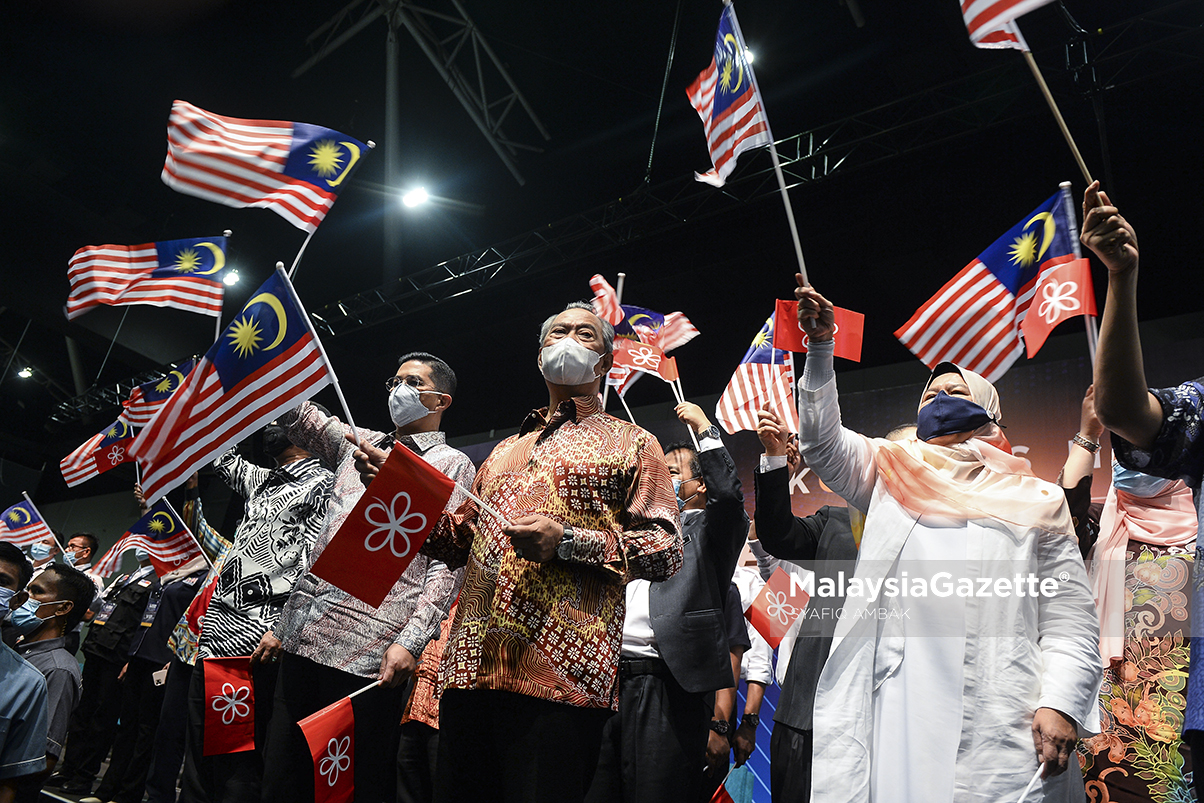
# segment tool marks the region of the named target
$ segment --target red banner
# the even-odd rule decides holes
[[[859,362],[861,357],[864,323],[864,314],[838,307],[834,307],[834,315],[836,330],[834,337],[835,347],[835,356]],[[789,300],[777,300],[773,341],[774,347],[781,350],[796,352],[807,352],[807,337],[799,325],[797,318],[797,301]]]
[[[413,559],[438,520],[455,488],[454,482],[403,445],[395,444],[390,456],[343,524],[313,565],[311,572],[372,607],[378,607]]]
[[[226,658],[205,658],[202,665],[205,687],[205,708],[203,750],[204,756],[241,752],[255,749],[254,736],[254,689],[250,669],[249,656]]]
[[[315,803],[350,803],[354,797],[354,715],[351,700],[346,697],[298,722],[309,746],[313,760],[314,772]]]
[[[1076,316],[1097,314],[1090,270],[1089,260],[1084,258],[1065,262],[1046,272],[1041,276],[1024,319],[1020,325],[1025,341],[1027,355],[1030,359],[1038,352],[1053,329],[1064,321]]]
[[[655,374],[669,383],[677,378],[675,358],[668,358],[660,347],[626,339],[615,340],[614,363],[615,367],[626,368]]]
[[[776,649],[793,623],[804,611],[809,600],[809,595],[801,586],[791,581],[791,575],[779,566],[775,571],[745,613],[746,617],[756,630],[762,635],[772,648]]]

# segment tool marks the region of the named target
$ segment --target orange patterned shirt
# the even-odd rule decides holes
[[[533,514],[546,516],[574,529],[573,552],[568,561],[555,558],[542,564],[520,559],[495,519],[469,499],[452,513],[444,515],[422,549],[452,567],[466,565],[463,585],[442,665],[443,688],[504,690],[582,707],[617,709],[617,667],[625,610],[624,583],[635,578],[663,581],[682,566],[682,545],[677,505],[661,447],[653,434],[602,412],[597,396],[582,396],[563,402],[549,420],[546,408],[529,414],[518,433],[499,444],[478,471],[472,490],[509,520]]]

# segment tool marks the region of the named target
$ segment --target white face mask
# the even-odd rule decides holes
[[[571,337],[565,336],[552,345],[544,347],[541,352],[541,371],[546,380],[554,384],[566,386],[574,386],[588,383],[597,378],[595,369],[601,358],[600,354],[587,348]]]
[[[421,393],[430,393],[434,391],[420,391],[416,388],[403,382],[399,384],[390,392],[389,401],[389,407],[392,420],[396,427],[401,428],[433,412],[421,403],[420,397]]]

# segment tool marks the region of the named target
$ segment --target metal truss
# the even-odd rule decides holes
[[[163,378],[173,369],[193,358],[190,357],[172,364],[168,369],[143,372],[131,378],[102,387],[93,387],[84,393],[61,402],[49,416],[49,420],[61,424],[82,420],[101,413],[110,413],[120,408],[137,385]]]
[[[293,72],[293,78],[298,77],[379,17],[385,17],[391,31],[399,27],[405,27],[520,186],[525,182],[514,159],[520,149],[539,152],[541,148],[518,141],[507,135],[503,126],[516,106],[524,111],[540,136],[546,141],[550,136],[528,102],[459,0],[446,0],[447,11],[426,7],[403,0],[379,0],[364,5],[364,0],[353,1],[307,38],[307,43],[316,48],[314,54]]]

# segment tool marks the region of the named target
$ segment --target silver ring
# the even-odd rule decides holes
[[[514,551],[517,558],[522,559],[524,556],[522,548],[515,547]]]

